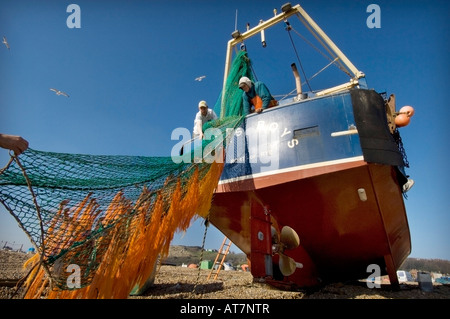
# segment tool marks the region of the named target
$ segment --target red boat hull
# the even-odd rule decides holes
[[[378,265],[382,275],[388,273],[392,284],[398,284],[396,271],[411,252],[410,232],[396,170],[393,166],[367,163],[363,160],[354,159],[325,165],[277,173],[263,177],[225,184],[220,184],[214,196],[209,220],[247,255],[251,263],[252,275],[256,278],[263,278],[273,283],[301,287],[313,286],[325,282],[367,278],[373,272],[367,268],[373,264]],[[279,231],[284,226],[289,226],[296,231],[300,239],[300,247],[290,250],[285,250],[285,254],[294,259],[298,266],[292,275],[285,277],[278,271],[278,255],[272,252],[271,225]],[[361,189],[365,196],[360,196]]]

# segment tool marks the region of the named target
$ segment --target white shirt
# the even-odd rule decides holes
[[[213,109],[208,108],[206,116],[203,116],[200,110],[196,115],[196,116],[194,120],[194,127],[193,131],[194,137],[195,137],[201,134],[203,132],[199,132],[198,129],[197,123],[199,123],[200,121],[201,126],[199,127],[203,127],[203,125],[207,122],[218,118],[216,114]]]

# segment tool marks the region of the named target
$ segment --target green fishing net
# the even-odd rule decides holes
[[[242,90],[239,89],[239,81],[241,77],[245,76],[249,78],[253,81],[254,79],[251,67],[251,62],[246,51],[239,51],[233,61],[224,89],[217,102],[214,109],[217,115],[218,113],[222,119],[230,116],[235,116],[242,115]]]
[[[113,156],[57,153],[29,149],[16,158],[12,156],[10,162],[0,172],[0,201],[15,219],[36,247],[40,257],[40,262],[54,285],[60,289],[67,289],[67,281],[69,274],[61,270],[72,264],[80,265],[82,274],[81,287],[88,286],[92,281],[96,272],[105,261],[104,254],[110,247],[112,241],[118,242],[123,237],[123,254],[129,249],[127,240],[135,233],[136,216],[141,215],[139,220],[150,222],[156,204],[159,210],[166,212],[180,203],[188,191],[188,186],[193,184],[192,175],[201,180],[208,172],[212,163],[203,159],[195,160],[195,154],[216,153],[220,148],[225,149],[228,134],[242,123],[242,91],[237,87],[240,76],[250,76],[250,62],[245,51],[241,51],[234,59],[226,85],[215,106],[215,110],[221,114],[219,120],[208,122],[203,129],[214,128],[218,133],[210,140],[191,146],[184,146],[183,152],[176,157]],[[181,187],[181,197],[175,202],[171,196]],[[166,241],[171,239],[174,234],[168,234]],[[214,192],[214,184],[209,191]],[[211,147],[213,141],[217,142]]]

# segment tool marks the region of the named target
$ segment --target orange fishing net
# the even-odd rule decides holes
[[[197,216],[206,217],[209,211],[212,195],[219,179],[223,164],[214,162],[209,167],[204,176],[200,180],[198,168],[189,179],[186,191],[182,191],[181,178],[177,181],[169,203],[170,207],[167,211],[163,208],[168,204],[162,194],[158,195],[154,204],[149,201],[150,192],[145,188],[133,208],[131,202],[125,199],[122,193],[117,194],[106,212],[104,220],[105,225],[116,219],[111,236],[99,237],[97,245],[108,245],[106,251],[102,257],[103,261],[100,265],[88,286],[77,289],[60,289],[56,287],[51,288],[50,282],[52,278],[46,275],[45,269],[40,263],[40,255],[36,254],[23,266],[28,267],[35,267],[28,277],[26,298],[39,298],[44,295],[50,298],[127,298],[131,290],[136,286],[142,287],[151,275],[158,257],[164,258],[168,253],[173,234],[177,231],[186,230],[189,226],[193,218]],[[48,237],[56,236],[62,239],[60,247],[46,246],[47,250],[60,249],[80,239],[81,234],[86,228],[76,228],[80,221],[84,220],[84,225],[93,223],[95,219],[95,200],[91,200],[88,195],[83,202],[79,205],[70,219],[56,230],[53,226],[64,212],[64,204],[60,209],[48,231]],[[59,260],[74,260],[72,255],[77,254],[75,249]],[[55,265],[53,272],[64,272],[63,266],[64,262],[60,262],[59,271]],[[131,210],[137,211],[131,218],[124,218]],[[70,273],[62,277],[70,281]],[[103,244],[104,239],[109,242]]]

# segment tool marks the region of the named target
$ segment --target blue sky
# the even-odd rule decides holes
[[[0,46],[0,132],[21,135],[30,142],[30,147],[37,150],[70,153],[122,155],[168,156],[176,142],[171,140],[171,132],[178,127],[192,128],[198,102],[203,99],[214,106],[222,87],[226,45],[235,26],[237,9],[237,28],[243,31],[247,22],[254,26],[262,19],[272,18],[274,8],[279,8],[287,1],[137,1],[52,1],[0,0],[0,36],[6,36],[11,48]],[[412,257],[450,259],[448,168],[449,111],[446,82],[449,76],[449,1],[304,0],[299,3],[357,67],[366,74],[368,85],[378,91],[396,94],[397,106],[412,105],[416,111],[410,125],[400,130],[410,165],[406,172],[417,182],[405,200],[412,240]],[[254,63],[255,73],[267,84],[274,95],[285,94],[296,88],[289,65],[295,62],[288,37],[281,38],[271,31],[266,31],[266,55]],[[0,240],[27,244],[27,238],[0,204]],[[186,233],[176,235],[172,244],[201,246],[204,228],[198,220]],[[80,6],[81,12],[81,28],[67,28],[66,20],[70,14],[65,10],[72,2]],[[366,21],[370,14],[366,10],[371,3],[380,6],[381,28],[368,28]],[[224,236],[213,228],[209,228],[205,248],[219,248]],[[321,69],[308,61],[309,53],[301,49],[300,54],[306,73],[310,76]],[[247,42],[250,58],[257,56],[260,45],[257,40]],[[329,76],[310,81],[316,87],[329,82]],[[0,167],[8,162],[7,150],[0,150]],[[51,87],[67,92],[71,97],[58,96],[50,91]],[[203,82],[193,80],[200,75],[207,75]]]

